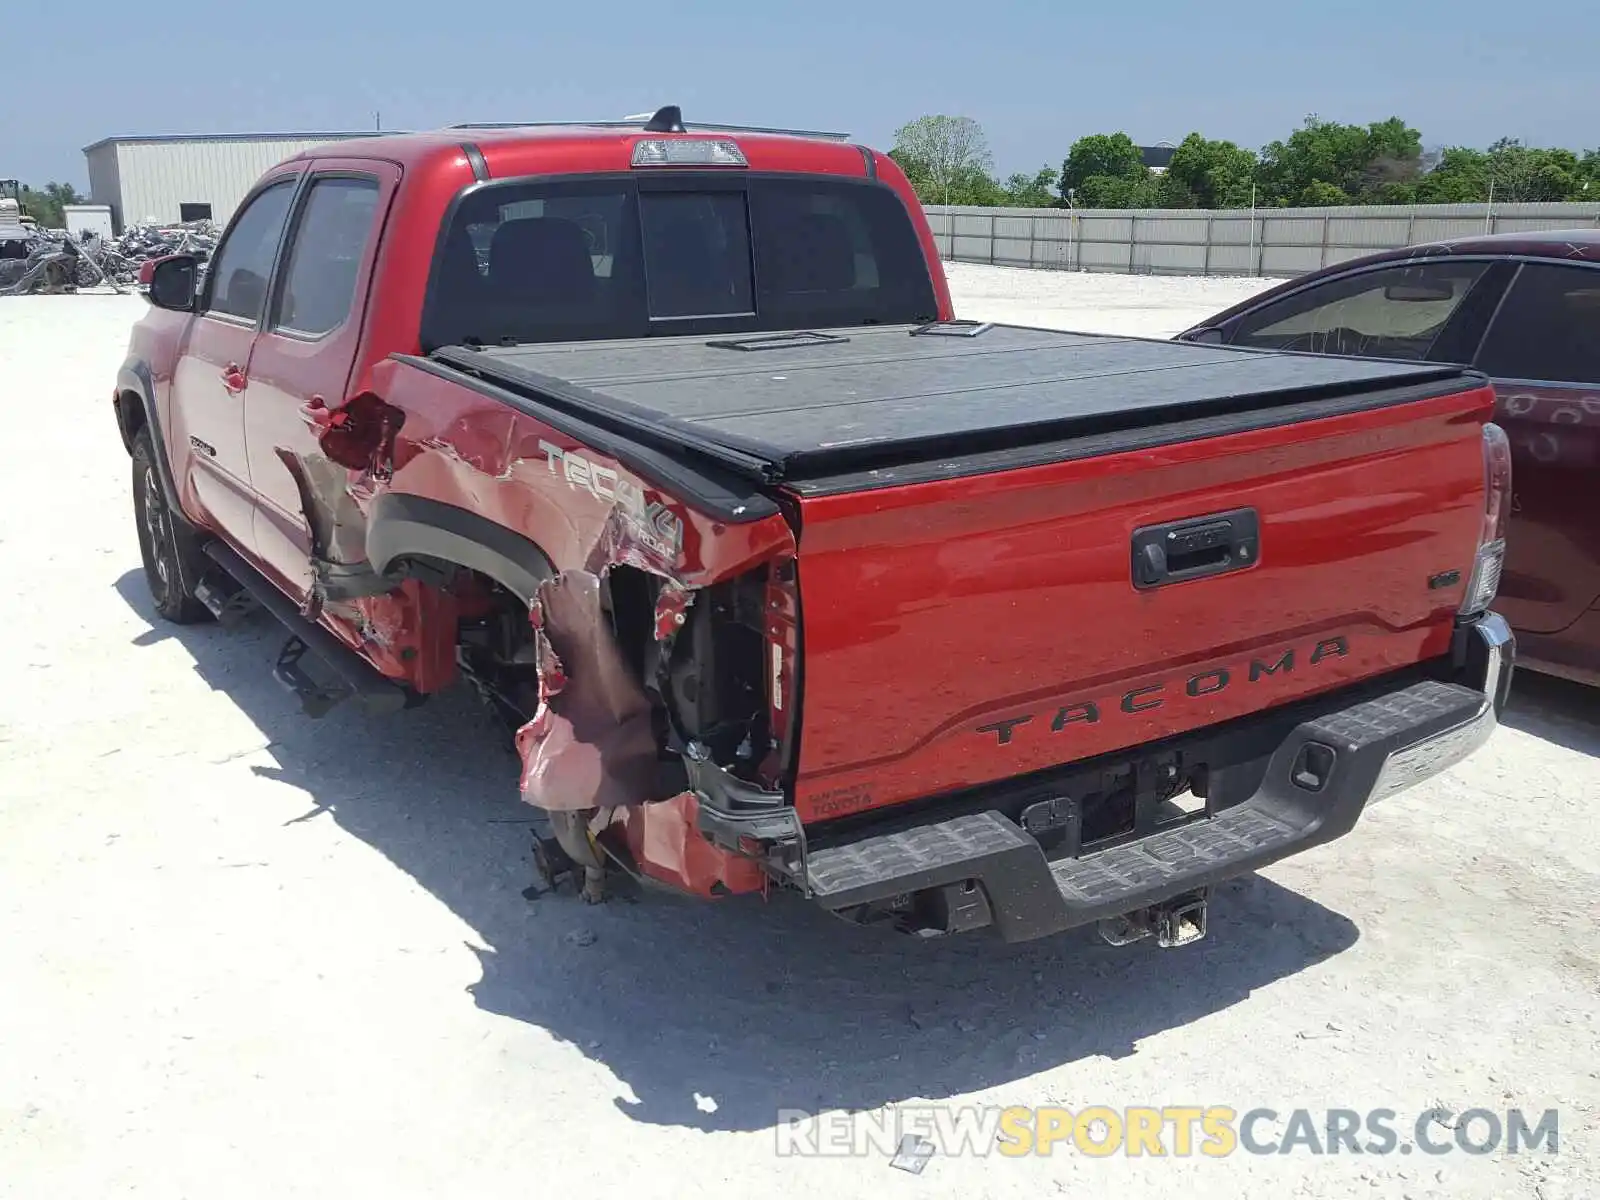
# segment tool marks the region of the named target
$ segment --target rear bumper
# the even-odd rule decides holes
[[[953,929],[991,925],[1005,941],[1023,941],[1156,904],[1267,865],[1348,833],[1367,807],[1462,761],[1490,737],[1509,689],[1515,644],[1505,620],[1491,613],[1460,629],[1447,680],[1422,678],[1357,698],[1335,696],[1296,724],[1269,753],[1259,784],[1250,796],[1205,819],[1184,823],[1100,850],[1051,862],[1038,841],[1007,815],[989,808],[815,848],[805,858],[810,894],[824,907],[855,918],[875,907],[906,907],[916,896],[936,896]]]

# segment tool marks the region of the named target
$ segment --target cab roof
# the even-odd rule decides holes
[[[520,160],[559,148],[570,150],[587,145],[599,152],[593,169],[606,169],[617,152],[631,152],[631,147],[642,138],[726,138],[734,141],[752,157],[751,166],[774,152],[789,165],[796,150],[806,145],[814,146],[825,161],[850,141],[847,133],[713,123],[685,123],[677,106],[665,106],[652,115],[590,122],[494,122],[461,124],[430,131],[371,135],[311,148],[285,161],[298,161],[328,157],[385,159],[409,168],[436,165],[442,159],[469,157],[475,149],[492,165],[494,159]],[[864,151],[855,148],[856,164]],[[815,169],[830,169],[820,161]],[[522,172],[494,172],[490,175]]]

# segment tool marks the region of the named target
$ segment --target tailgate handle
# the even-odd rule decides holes
[[[1259,522],[1256,510],[1247,508],[1164,524],[1136,528],[1132,541],[1132,576],[1136,589],[1146,590],[1171,584],[1249,568],[1259,559]]]

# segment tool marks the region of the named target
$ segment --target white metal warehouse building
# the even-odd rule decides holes
[[[85,147],[92,203],[110,206],[117,230],[148,221],[165,223],[206,218],[224,224],[255,182],[270,166],[312,147],[373,134],[371,133],[309,133],[111,137]]]

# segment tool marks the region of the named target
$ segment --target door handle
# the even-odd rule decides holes
[[[1256,510],[1247,508],[1160,525],[1142,527],[1134,531],[1132,542],[1133,585],[1139,590],[1146,590],[1171,584],[1254,567],[1259,556],[1260,542],[1259,518]]]
[[[237,364],[229,363],[222,372],[221,380],[225,389],[232,394],[237,394],[246,389],[247,379],[244,373]]]

